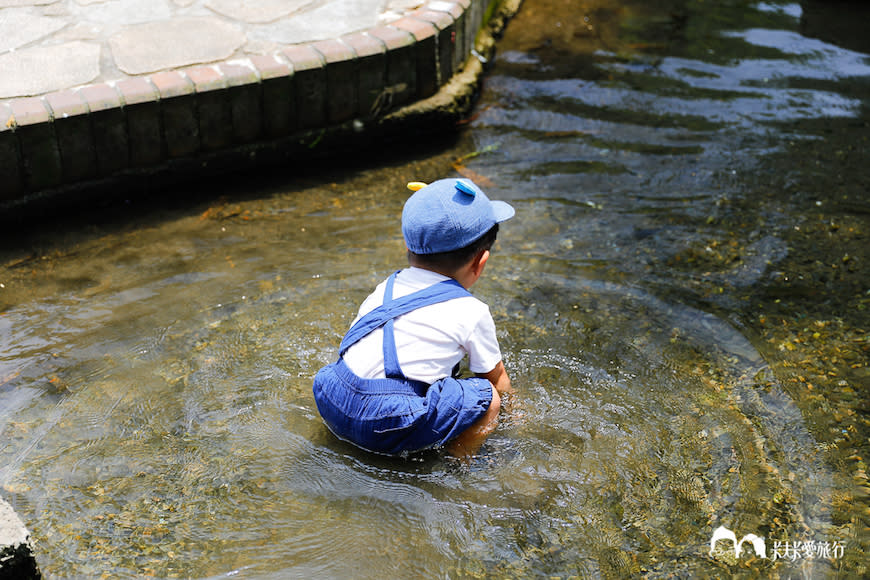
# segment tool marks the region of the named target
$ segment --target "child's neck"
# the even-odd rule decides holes
[[[431,266],[417,263],[411,263],[410,266],[416,268],[436,273],[453,279],[458,281],[457,276],[457,272],[448,271]]]
[[[481,259],[477,257],[454,271],[449,271],[435,267],[431,265],[421,263],[417,260],[410,260],[408,265],[430,271],[452,278],[465,288],[470,289],[473,284],[478,280],[483,271],[483,267],[490,252],[486,251],[486,258]]]

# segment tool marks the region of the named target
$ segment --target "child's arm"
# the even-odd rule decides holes
[[[501,360],[493,370],[486,373],[477,373],[477,377],[482,377],[488,379],[495,387],[499,394],[509,393],[513,391],[510,380],[506,372],[503,362]]]

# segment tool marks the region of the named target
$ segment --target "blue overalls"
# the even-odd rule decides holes
[[[455,298],[470,296],[469,292],[454,280],[446,280],[398,299],[392,299],[395,273],[387,280],[383,303],[359,319],[348,332],[341,343],[338,360],[320,370],[314,379],[313,392],[318,409],[327,426],[336,436],[369,451],[391,455],[402,455],[444,445],[464,431],[487,411],[492,401],[492,385],[487,379],[475,377],[460,379],[446,377],[430,385],[406,378],[399,365],[393,330],[394,319],[415,309]],[[382,326],[384,331],[383,347],[385,379],[364,379],[353,373],[342,358],[347,349],[369,333]]]

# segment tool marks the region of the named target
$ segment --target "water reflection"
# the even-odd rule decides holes
[[[804,11],[797,3],[579,2],[529,0],[511,24],[475,116],[458,140],[386,168],[331,171],[331,180],[262,181],[249,191],[147,217],[40,237],[8,253],[3,271],[0,366],[0,488],[31,526],[43,571],[54,577],[472,577],[831,577],[864,575],[868,523],[866,473],[866,359],[866,162],[867,56],[805,35]],[[332,358],[356,307],[371,287],[403,261],[398,221],[408,179],[433,180],[453,170],[472,177],[518,208],[475,292],[491,305],[517,393],[483,454],[467,467],[435,454],[399,461],[365,455],[331,437],[318,418],[310,393],[311,376]],[[710,556],[708,541],[718,524],[776,541],[841,542],[840,557],[760,558]]]

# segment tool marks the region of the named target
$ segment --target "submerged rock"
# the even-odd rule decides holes
[[[17,578],[22,580],[37,579],[41,578],[33,552],[29,532],[12,508],[6,501],[0,498],[0,577],[7,578]]]

